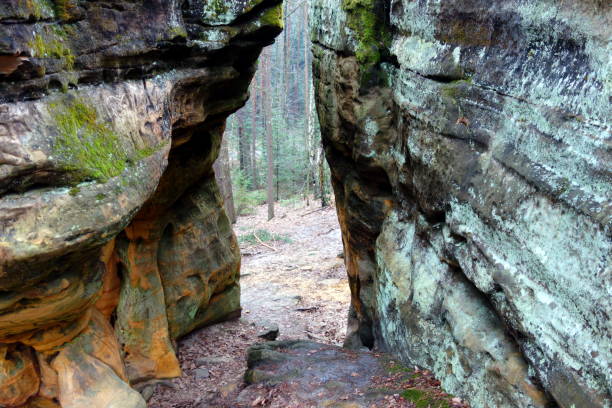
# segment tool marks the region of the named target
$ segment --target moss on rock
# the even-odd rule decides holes
[[[67,44],[67,38],[69,34],[64,28],[54,27],[41,33],[36,33],[28,45],[32,50],[34,57],[41,58],[56,58],[62,60],[66,69],[71,70],[74,68],[75,58],[71,48]]]
[[[347,23],[349,27],[355,34],[357,45],[355,52],[358,61],[365,71],[378,64],[381,60],[381,50],[386,49],[390,41],[391,37],[385,25],[376,12],[377,0],[343,0],[342,7],[347,14]]]
[[[53,152],[58,158],[64,169],[78,174],[77,181],[92,180],[103,182],[122,173],[128,164],[132,165],[152,155],[164,147],[169,142],[163,142],[159,144],[129,151],[120,141],[120,137],[113,128],[99,118],[98,113],[94,106],[83,98],[67,95],[63,100],[49,104],[49,109],[59,134],[56,140]]]
[[[274,27],[283,28],[284,24],[283,17],[283,11],[282,4],[278,4],[277,6],[267,9],[260,18],[261,24],[265,26],[270,26]]]
[[[188,35],[187,31],[186,31],[185,27],[178,25],[174,26],[169,29],[170,38],[172,39],[177,38],[182,38],[186,39]]]
[[[32,15],[37,19],[41,19],[53,13],[54,7],[50,0],[25,0],[25,5],[28,10],[31,11]]]
[[[213,0],[204,4],[201,17],[203,22],[210,23],[229,23],[232,19],[233,12],[229,5],[225,1],[221,0]]]
[[[212,0],[211,5],[213,11],[218,15],[226,13],[229,9],[224,0]]]
[[[57,18],[64,21],[68,20],[72,18],[72,14],[75,10],[77,6],[75,0],[53,0],[55,7],[55,13]]]
[[[450,408],[450,404],[446,401],[437,399],[428,394],[426,391],[412,388],[404,390],[401,394],[403,398],[414,403],[416,408]]]
[[[83,179],[92,179],[104,182],[110,178],[118,175],[124,170],[128,156],[125,150],[122,146],[116,133],[109,125],[99,120],[96,108],[81,98],[72,98],[65,101],[50,104],[50,111],[55,122],[59,134],[54,147],[54,153],[60,157],[66,169],[80,173]]]

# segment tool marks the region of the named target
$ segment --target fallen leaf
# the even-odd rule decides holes
[[[461,117],[457,119],[456,124],[462,124],[466,126],[470,126],[470,122],[467,118],[463,117]]]
[[[15,71],[24,61],[28,61],[27,57],[20,56],[19,53],[12,55],[0,55],[0,74],[8,75]]]

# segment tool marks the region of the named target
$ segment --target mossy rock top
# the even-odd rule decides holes
[[[262,0],[241,0],[237,1],[211,0],[204,4],[201,13],[201,21],[206,24],[215,25],[227,25],[232,23],[240,16],[250,12],[256,7],[264,1]]]

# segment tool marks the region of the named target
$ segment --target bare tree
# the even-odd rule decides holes
[[[325,163],[324,154],[322,146],[318,150],[318,160],[319,182],[319,195],[322,207],[325,207],[330,204],[328,202],[328,198],[326,188]]]
[[[218,159],[214,163],[213,168],[215,173],[215,177],[224,201],[224,208],[229,219],[232,224],[236,222],[236,214],[232,190],[232,186],[230,173],[229,156],[229,152],[227,138],[223,137]]]
[[[251,163],[251,150],[250,146],[251,138],[246,135],[245,128],[245,116],[246,112],[243,110],[241,110],[236,114],[238,123],[238,135],[239,155],[239,159],[240,169],[243,175],[247,177],[250,176],[252,168]]]

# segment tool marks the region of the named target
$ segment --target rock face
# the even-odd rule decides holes
[[[609,407],[612,381],[611,326],[611,177],[610,41],[612,12],[602,1],[415,0],[314,0],[312,8],[316,97],[327,157],[331,167],[352,293],[351,332],[347,344],[385,347],[407,362],[431,368],[447,390],[469,399],[474,407]]]
[[[239,314],[239,252],[214,179],[212,165],[218,153],[226,117],[243,105],[261,48],[271,43],[282,27],[280,1],[255,0],[247,1],[160,0],[142,1],[10,0],[0,3],[0,407],[145,407],[145,402],[135,390],[153,380],[181,375],[172,341],[200,326]]]

